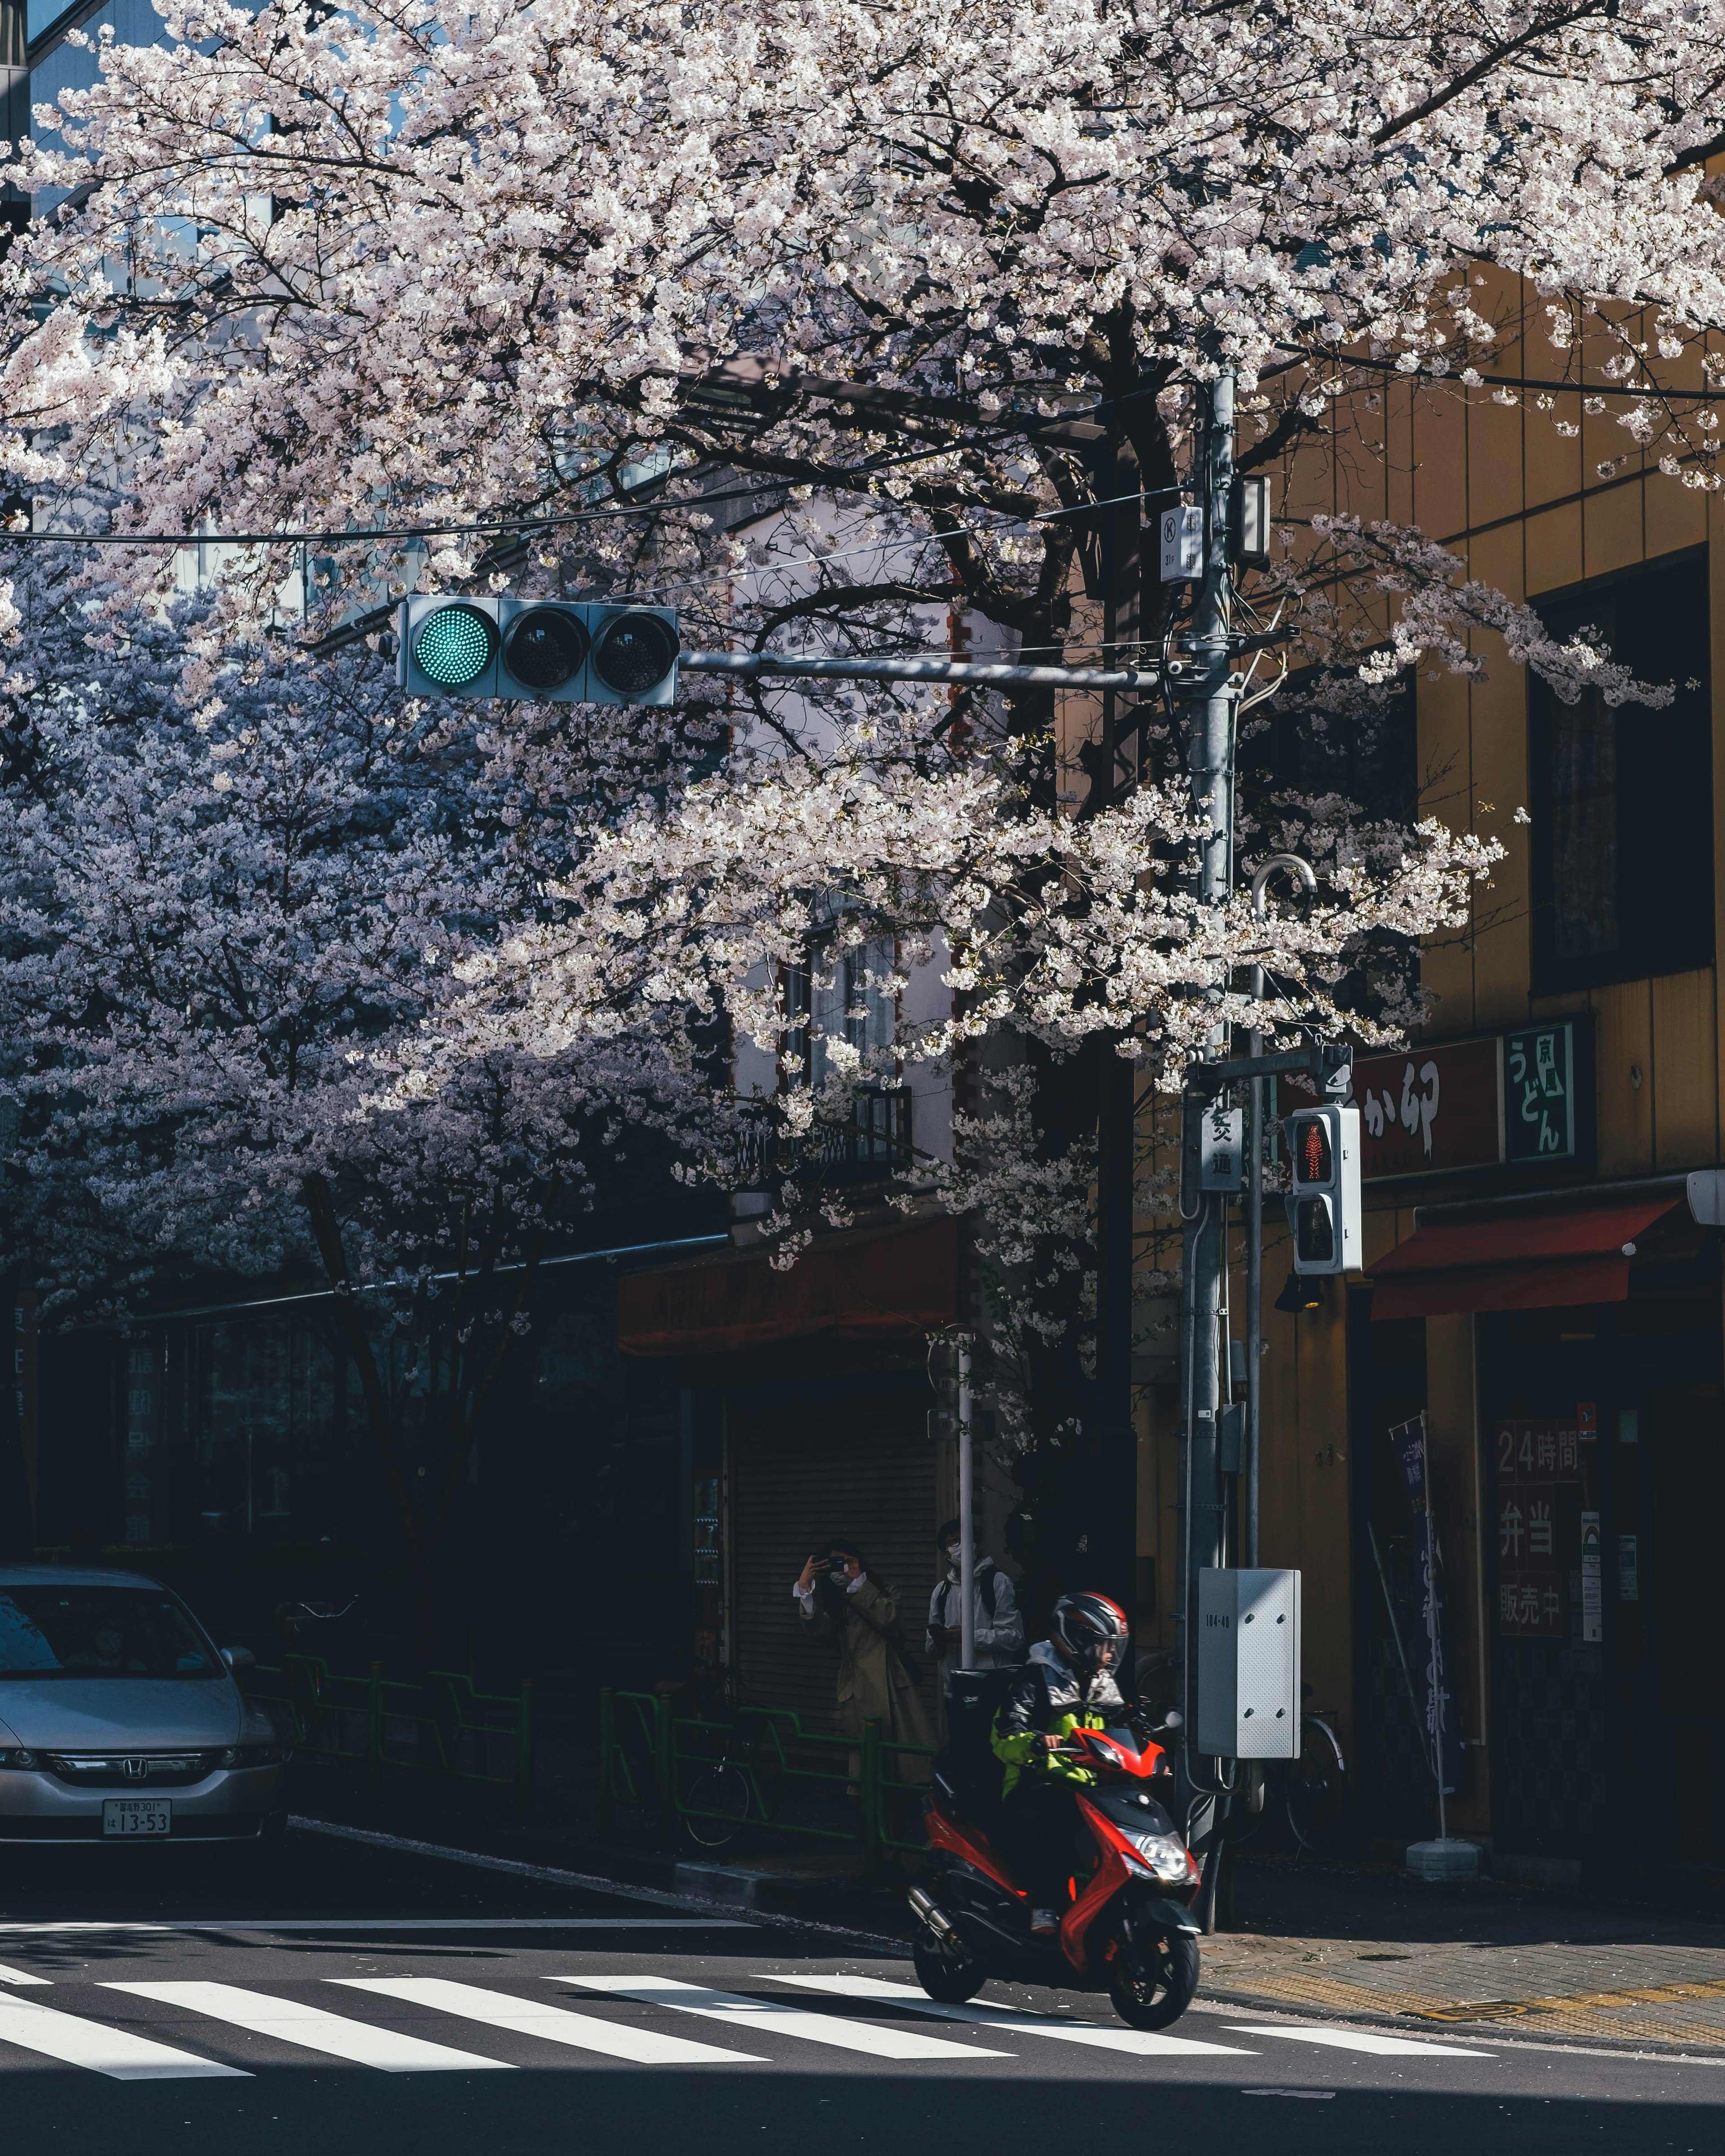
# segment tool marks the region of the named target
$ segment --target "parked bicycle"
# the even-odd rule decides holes
[[[1251,1840],[1272,1817],[1284,1820],[1300,1853],[1317,1856],[1329,1855],[1340,1845],[1349,1816],[1348,1768],[1332,1711],[1309,1709],[1302,1714],[1301,1755],[1294,1760],[1241,1763],[1245,1790],[1236,1796],[1230,1816],[1230,1835],[1235,1847]]]

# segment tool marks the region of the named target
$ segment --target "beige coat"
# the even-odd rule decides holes
[[[836,1694],[840,1725],[846,1733],[860,1739],[866,1721],[878,1720],[883,1740],[926,1745],[933,1742],[922,1703],[898,1654],[890,1651],[888,1642],[857,1613],[865,1610],[875,1625],[890,1630],[897,1614],[898,1598],[891,1586],[881,1587],[865,1576],[853,1594],[846,1596],[847,1614],[839,1648]],[[926,1780],[929,1762],[915,1755],[890,1755],[889,1772],[905,1780]],[[804,1622],[815,1621],[811,1612],[799,1605],[799,1615]]]

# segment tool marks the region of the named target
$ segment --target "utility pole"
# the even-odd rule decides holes
[[[1232,615],[1228,507],[1233,477],[1234,380],[1224,372],[1211,385],[1202,441],[1200,481],[1204,513],[1204,567],[1189,649],[1193,673],[1186,697],[1189,766],[1194,806],[1204,828],[1199,847],[1197,898],[1205,908],[1225,903],[1232,880],[1234,740],[1239,682],[1229,644]],[[1197,1194],[1197,1217],[1187,1222],[1183,1244],[1187,1357],[1184,1422],[1188,1448],[1188,1570],[1183,1604],[1189,1641],[1195,1612],[1196,1572],[1224,1561],[1222,1491],[1217,1452],[1216,1412],[1220,1402],[1219,1324],[1225,1255],[1222,1200]],[[1218,1021],[1207,1038],[1209,1060],[1225,1053],[1225,1028]]]
[[[1132,1402],[1132,1339],[1136,1162],[1136,1065],[1117,1053],[1115,1036],[1104,1033],[1097,1040],[1097,1263],[1095,1408],[1086,1433],[1087,1575],[1132,1617],[1137,1599],[1137,1440]],[[1110,426],[1090,460],[1101,508],[1099,556],[1105,664],[1112,670],[1135,668],[1142,607],[1142,476],[1136,449],[1117,424]],[[1133,732],[1130,696],[1104,690],[1102,736],[1091,778],[1110,804],[1134,774],[1121,771],[1122,745]]]
[[[1199,1779],[1194,1706],[1199,1573],[1225,1562],[1225,1517],[1217,1418],[1220,1403],[1219,1327],[1226,1261],[1225,1199],[1200,1191],[1197,1158],[1199,1119],[1189,1090],[1183,1117],[1183,1412],[1184,1510],[1180,1583],[1182,1694],[1187,1773],[1195,1794],[1223,1794],[1224,1784]],[[1209,388],[1197,479],[1204,520],[1203,566],[1188,652],[1192,670],[1183,697],[1192,801],[1201,825],[1196,896],[1202,908],[1225,904],[1232,880],[1235,732],[1240,686],[1230,643],[1232,607],[1229,507],[1234,475],[1234,378],[1223,372]],[[1204,1902],[1213,1912],[1219,1856],[1212,1848],[1216,1821],[1213,1815],[1192,1838],[1206,1847]],[[1219,1019],[1206,1038],[1206,1061],[1219,1060],[1226,1053],[1225,1028]]]

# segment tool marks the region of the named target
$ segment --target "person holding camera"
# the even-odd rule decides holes
[[[800,1620],[819,1625],[836,1642],[839,1654],[836,1698],[840,1727],[860,1742],[866,1722],[878,1721],[883,1740],[927,1746],[932,1741],[922,1704],[916,1689],[918,1676],[897,1637],[898,1596],[892,1586],[870,1578],[861,1553],[852,1541],[829,1542],[824,1553],[809,1556],[792,1588]],[[891,1756],[896,1777],[906,1781],[926,1779],[927,1760],[896,1754]],[[853,1754],[851,1776],[860,1773],[860,1759]]]

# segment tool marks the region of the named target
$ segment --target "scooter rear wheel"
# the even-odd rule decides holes
[[[1123,1942],[1109,1966],[1109,1989],[1116,2011],[1130,2026],[1144,2030],[1164,2029],[1180,2017],[1194,1997],[1199,1977],[1199,1948],[1196,1939],[1184,1933],[1170,1931],[1160,1933],[1149,1930],[1130,1944]]]
[[[980,1989],[987,1977],[982,1962],[968,1953],[954,1960],[929,1942],[918,1938],[913,1942],[913,1964],[919,1984],[930,1998],[942,2004],[957,2005],[968,2000]]]

